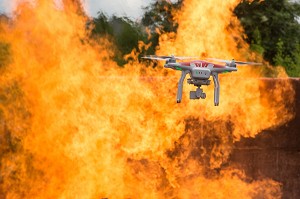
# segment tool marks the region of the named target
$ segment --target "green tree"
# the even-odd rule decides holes
[[[244,0],[239,4],[238,4],[234,11],[235,15],[239,18],[247,36],[246,40],[250,45],[251,49],[263,55],[264,59],[268,61],[273,65],[282,65],[286,68],[287,72],[290,76],[300,76],[299,70],[300,64],[299,60],[300,30],[299,18],[300,10],[300,4],[296,2],[292,2],[287,0],[266,0],[262,1],[258,0]]]
[[[91,21],[93,27],[92,28],[92,36],[97,36],[101,35],[102,36],[108,34],[108,35],[112,35],[113,33],[112,27],[110,25],[108,17],[102,12],[98,12],[98,16],[95,18],[93,18],[92,23]],[[90,24],[91,23],[87,24],[90,25]]]
[[[141,22],[143,26],[145,26],[150,31],[151,37],[149,42],[153,43],[152,44],[150,48],[148,49],[147,54],[155,54],[156,47],[158,46],[159,40],[159,36],[161,33],[172,32],[177,32],[178,24],[178,22],[174,20],[174,12],[180,10],[183,0],[178,0],[174,2],[167,0],[157,0],[152,3],[147,7],[144,8],[145,13],[144,14]]]
[[[138,43],[140,41],[145,41],[146,39],[146,33],[143,29],[143,28],[139,23],[135,22],[134,22],[128,18],[124,17],[120,18],[120,17],[113,16],[110,21],[111,26],[113,30],[113,35],[115,39],[115,42],[117,47],[120,52],[118,57],[117,58],[118,63],[122,64],[121,65],[125,64],[128,60],[124,60],[124,55],[126,55],[130,53],[133,49],[135,49],[139,52]]]
[[[109,19],[103,12],[99,12],[98,16],[92,20],[92,24],[93,22],[93,27],[91,32],[93,37],[102,36],[106,36],[114,43],[116,47],[114,60],[118,63],[118,65],[122,66],[130,60],[124,58],[124,56],[130,53],[134,48],[139,52],[138,43],[140,41],[146,42],[147,35],[144,29],[141,24],[133,21],[126,17],[121,17],[113,16]]]

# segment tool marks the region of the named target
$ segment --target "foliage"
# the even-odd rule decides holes
[[[250,44],[250,48],[258,53],[263,55],[264,59],[268,61],[273,65],[281,65],[285,67],[289,76],[300,76],[300,64],[299,60],[300,54],[299,48],[300,44],[300,26],[299,21],[300,7],[300,3],[284,0],[243,0],[234,10],[235,15],[239,18],[247,36],[246,41]]]
[[[121,53],[120,54],[118,58],[118,63],[122,63],[122,61],[124,65],[128,60],[124,60],[123,56],[128,54],[134,49],[138,51],[139,51],[138,42],[141,41],[145,41],[146,39],[146,33],[140,25],[140,24],[136,23],[129,19],[125,17],[121,18],[119,17],[113,16],[110,22],[113,29],[113,35],[115,39],[116,44]]]
[[[179,0],[173,3],[173,2],[166,0],[157,0],[150,4],[148,7],[144,8],[145,12],[141,22],[143,26],[147,27],[150,32],[151,36],[150,41],[152,45],[151,46],[147,52],[149,54],[155,54],[156,47],[158,46],[159,42],[159,36],[161,33],[172,32],[177,32],[178,25],[177,21],[174,20],[174,12],[178,11],[181,8],[183,0]]]
[[[93,24],[92,35],[93,37],[106,35],[111,41],[115,43],[116,47],[114,60],[118,63],[118,65],[122,66],[130,60],[125,59],[124,56],[130,53],[134,49],[138,51],[139,49],[138,45],[139,41],[146,41],[147,36],[145,31],[143,27],[138,23],[134,22],[126,17],[121,17],[113,16],[109,18],[103,13],[100,12],[97,17],[93,19]]]
[[[245,30],[246,36],[245,40],[250,44],[250,49],[259,54],[272,65],[281,65],[285,67],[289,76],[300,76],[300,5],[299,1],[277,0],[242,0],[236,7],[233,12],[237,16]],[[159,35],[163,33],[173,32],[177,33],[178,24],[173,14],[180,10],[184,2],[183,0],[172,1],[166,0],[155,0],[149,6],[144,8],[144,13],[141,21],[136,22],[126,17],[116,17],[118,16],[107,17],[104,13],[99,12],[97,17],[93,18],[92,25],[91,36],[94,38],[105,36],[116,45],[114,59],[121,67],[130,60],[124,56],[129,54],[135,49],[139,54],[139,58],[145,54],[154,54],[159,44]],[[9,64],[11,60],[10,49],[10,45],[0,40],[0,69]],[[138,41],[143,41],[146,45],[151,44],[149,48],[145,47],[141,48]],[[1,15],[1,21],[8,20],[7,17]]]
[[[93,36],[107,34],[112,35],[113,33],[113,31],[110,25],[107,17],[104,13],[100,12],[98,12],[98,16],[97,17],[93,19],[93,25],[92,34]]]
[[[159,39],[159,34],[167,32],[176,32],[178,27],[178,23],[174,19],[173,11],[178,10],[182,4],[182,0],[173,3],[167,0],[158,0],[160,1],[155,1],[148,6],[149,7],[144,8],[145,12],[140,22],[135,22],[126,17],[121,17],[113,16],[109,19],[103,12],[99,12],[97,17],[93,19],[93,23],[92,36],[106,35],[115,43],[116,47],[115,55],[114,59],[121,67],[130,60],[124,58],[124,56],[130,53],[134,49],[140,53],[139,58],[144,54],[155,54],[156,49],[158,45]],[[149,48],[145,47],[141,49],[139,47],[139,41],[143,41],[146,45],[151,44]]]
[[[281,65],[285,67],[290,76],[300,76],[300,26],[299,22],[300,10],[300,4],[294,1],[282,0],[242,0],[234,10],[234,14],[238,17],[245,30],[246,36],[245,40],[250,44],[250,49],[255,52],[261,55],[271,64],[276,66]],[[125,17],[115,17],[107,18],[103,13],[99,13],[98,17],[93,19],[94,27],[92,35],[108,35],[116,45],[115,61],[121,66],[128,62],[123,56],[130,53],[134,48],[141,54],[154,54],[159,44],[159,35],[163,33],[173,32],[177,32],[178,24],[174,17],[174,13],[180,10],[184,0],[173,1],[165,0],[157,0],[152,2],[149,6],[144,8],[144,14],[140,22],[135,22]],[[139,49],[138,45],[138,41],[142,41],[146,44],[152,44],[149,48]]]

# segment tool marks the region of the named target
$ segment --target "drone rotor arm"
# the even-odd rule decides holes
[[[174,58],[178,60],[184,60],[191,59],[195,59],[199,57],[191,57],[193,56],[189,57],[175,56]]]
[[[262,63],[250,62],[249,62],[235,61],[236,64],[241,65],[262,65]]]
[[[167,60],[172,59],[179,60],[194,59],[198,57],[190,57],[174,56],[164,56],[152,55],[148,55],[150,56],[145,56],[141,58],[146,59],[161,60]]]
[[[140,57],[144,59],[158,60],[167,60],[167,58],[155,57]]]
[[[217,61],[215,62],[220,62],[228,64],[232,63],[232,62],[239,65],[262,65],[262,63],[251,62],[237,61],[233,60],[235,59],[231,60],[227,60],[212,58],[206,58],[206,60]]]

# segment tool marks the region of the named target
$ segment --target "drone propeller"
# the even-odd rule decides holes
[[[249,62],[235,61],[236,64],[243,65],[262,65],[262,63],[250,62]]]
[[[251,62],[235,61],[234,59],[232,60],[227,60],[212,58],[207,58],[205,59],[214,61],[221,62],[228,64],[231,64],[229,63],[234,62],[235,64],[242,65],[262,65],[262,63]]]
[[[145,56],[147,57],[140,57],[144,59],[158,60],[166,60],[171,58],[169,58],[155,57]]]
[[[167,60],[171,59],[180,60],[191,59],[198,58],[196,57],[185,57],[170,55],[172,56],[163,56],[151,55],[149,56],[145,56],[141,58],[145,59],[160,60]]]
[[[189,56],[190,57],[177,56],[176,58],[175,56],[175,59],[180,60],[195,59],[199,57],[195,57]]]

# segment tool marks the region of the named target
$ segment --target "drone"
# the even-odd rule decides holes
[[[206,95],[201,87],[203,85],[210,85],[211,81],[209,79],[211,75],[213,77],[214,85],[214,106],[219,106],[220,86],[218,75],[221,73],[225,73],[230,72],[237,71],[237,65],[261,65],[261,63],[249,62],[235,61],[234,59],[230,60],[225,60],[212,58],[208,58],[204,60],[197,60],[186,62],[176,62],[176,60],[186,60],[195,58],[197,57],[178,57],[173,55],[169,56],[164,56],[151,55],[142,57],[144,59],[158,60],[162,60],[166,61],[164,65],[165,68],[170,68],[174,70],[178,70],[181,71],[181,76],[178,83],[177,98],[177,103],[180,103],[182,99],[183,81],[188,73],[191,77],[187,79],[187,83],[195,86],[198,88],[194,91],[190,91],[190,99],[205,99]],[[217,64],[205,60],[211,60],[216,62],[225,63],[225,65]]]

